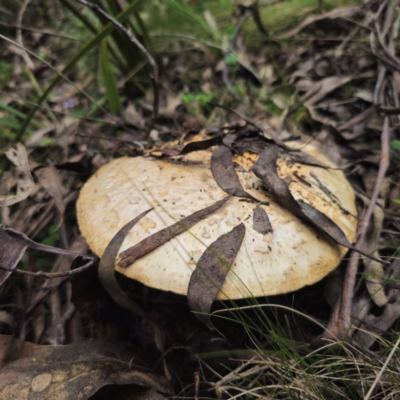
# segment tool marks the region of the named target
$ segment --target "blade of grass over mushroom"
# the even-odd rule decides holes
[[[213,153],[211,159],[211,167],[214,178],[220,188],[224,191],[229,194],[237,197],[241,197],[257,201],[259,201],[245,191],[244,190],[241,184],[235,169],[232,158],[232,152],[225,146],[221,145],[216,148]]]
[[[132,264],[134,261],[167,242],[181,233],[186,231],[194,225],[214,212],[224,205],[232,196],[228,196],[223,199],[184,218],[174,224],[155,233],[142,240],[142,241],[121,253],[118,266],[122,268],[125,268]]]
[[[201,313],[195,316],[213,331],[213,326],[209,320],[209,316],[203,314],[209,313],[212,305],[225,280],[231,266],[234,261],[243,241],[246,230],[245,225],[241,223],[226,234],[222,235],[207,248],[200,258],[191,276],[188,288],[188,302],[191,309]]]
[[[56,76],[50,84],[44,91],[38,100],[36,105],[31,109],[19,131],[15,140],[16,141],[20,141],[40,105],[46,100],[51,92],[61,80],[63,75],[69,72],[78,62],[81,58],[88,54],[88,52],[101,43],[101,40],[111,33],[117,27],[110,22],[106,27],[101,30],[95,37],[88,41],[66,65],[61,71],[61,74]],[[144,0],[136,0],[126,8],[120,15],[116,17],[116,21],[122,22],[128,18],[131,13],[136,11],[144,2]]]
[[[297,201],[292,195],[286,182],[278,176],[276,162],[279,156],[279,152],[277,146],[270,146],[263,151],[258,159],[254,164],[252,169],[256,176],[264,182],[277,201],[299,218],[307,221],[319,230],[326,234],[338,244],[352,250],[354,250],[363,255],[378,262],[388,265],[389,263],[385,261],[377,259],[374,257],[351,245],[343,231],[327,216],[301,200]]]

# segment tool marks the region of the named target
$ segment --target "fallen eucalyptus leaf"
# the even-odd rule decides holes
[[[254,197],[247,193],[243,188],[236,172],[232,158],[232,151],[222,145],[216,148],[213,153],[211,159],[211,167],[214,178],[220,188],[228,194],[238,197],[241,197],[257,201]]]
[[[221,236],[207,248],[200,258],[191,276],[188,288],[188,302],[191,309],[201,313],[209,313],[212,305],[225,280],[227,274],[241,246],[246,230],[245,225],[241,223],[229,232]],[[200,314],[196,314],[196,317],[212,330],[213,328],[208,315]]]
[[[171,393],[171,388],[164,378],[131,369],[129,363],[132,354],[118,346],[105,342],[89,341],[63,346],[43,346],[39,352],[11,363],[0,369],[0,399],[25,399],[29,400],[42,399],[73,400],[79,399],[84,400],[89,398],[106,385],[114,384],[121,385],[134,384],[147,387],[165,393]]]
[[[341,228],[337,225],[328,217],[307,203],[301,200],[297,201],[292,195],[286,182],[278,176],[276,162],[279,155],[277,146],[271,146],[263,151],[258,159],[254,164],[252,169],[256,176],[261,179],[278,202],[299,218],[311,223],[314,227],[326,234],[337,243],[342,246],[346,247],[383,264],[387,265],[387,262],[376,258],[351,245]]]

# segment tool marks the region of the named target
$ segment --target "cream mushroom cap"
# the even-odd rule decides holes
[[[262,182],[251,172],[251,166],[257,157],[253,153],[234,157],[237,173],[245,191],[266,204],[261,205],[268,215],[274,232],[265,234],[259,233],[253,228],[253,209],[259,205],[243,198],[233,197],[221,208],[189,229],[125,268],[116,267],[117,271],[150,287],[186,295],[190,278],[198,260],[210,244],[242,222],[247,226],[244,240],[217,298],[221,300],[274,295],[290,292],[319,281],[337,266],[347,250],[319,234],[317,230],[282,207],[262,189]],[[93,251],[100,257],[116,233],[129,221],[147,209],[154,208],[127,235],[120,249],[121,253],[150,235],[175,223],[185,217],[226,197],[213,178],[210,165],[212,151],[199,151],[173,160],[141,157],[116,159],[100,168],[83,187],[77,203],[78,221],[82,233]],[[357,222],[354,192],[343,174],[340,170],[287,162],[278,158],[278,173],[281,178],[291,178],[289,189],[295,198],[305,201],[326,215],[340,227],[350,242],[354,242]],[[301,150],[334,169],[334,164],[327,159],[312,144],[302,145]],[[301,145],[297,143],[289,143],[292,147]]]

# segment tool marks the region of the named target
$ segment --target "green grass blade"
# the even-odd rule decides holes
[[[96,36],[86,43],[70,61],[66,65],[60,73],[64,74],[68,73],[77,62],[92,49],[97,45],[101,43],[101,40],[114,31],[116,28],[113,24],[109,23],[106,27],[101,30]],[[29,113],[17,134],[16,141],[20,141],[27,128],[40,105],[45,101],[55,86],[61,81],[62,77],[61,75],[57,75],[46,89],[43,94],[38,100],[37,105],[32,108]],[[123,22],[131,13],[137,11],[140,6],[146,1],[144,0],[136,0],[131,4],[116,18],[119,22]]]
[[[107,40],[103,38],[101,45],[101,50],[100,59],[102,72],[105,86],[108,100],[109,107],[111,112],[115,114],[121,110],[121,103],[119,97],[118,91],[112,70],[112,67],[109,61],[107,46]]]
[[[69,0],[61,0],[61,3],[78,19],[83,23],[86,28],[96,35],[100,32],[98,30],[92,23],[92,22],[73,5],[71,4]],[[113,47],[110,47],[109,50],[111,54],[115,60],[122,72],[127,70],[127,68],[121,60],[119,56],[117,54]]]
[[[12,107],[5,105],[4,103],[0,103],[0,110],[2,110],[14,115],[19,118],[24,119],[26,118],[26,115],[23,113],[17,110],[16,110]],[[34,120],[32,120],[30,124],[36,128],[41,128],[43,125],[38,122]],[[17,127],[20,128],[20,125]]]
[[[67,0],[60,0],[60,1],[66,9],[67,9],[89,29],[92,33],[97,34],[98,32],[96,28],[86,16],[79,12],[79,10]]]

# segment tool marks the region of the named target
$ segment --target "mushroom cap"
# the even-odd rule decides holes
[[[190,278],[197,262],[206,248],[220,236],[230,231],[242,221],[246,227],[245,238],[217,298],[221,300],[273,295],[290,292],[319,281],[337,266],[347,250],[320,234],[317,230],[282,207],[264,191],[262,183],[251,171],[251,167],[258,156],[247,153],[243,156],[234,156],[236,170],[244,190],[256,198],[269,203],[261,205],[267,213],[273,229],[272,233],[262,234],[253,229],[253,209],[259,205],[245,199],[233,197],[221,208],[178,236],[136,261],[127,268],[116,267],[117,271],[150,287],[186,295]],[[121,253],[148,236],[227,196],[213,179],[210,163],[212,151],[198,151],[181,157],[177,160],[140,157],[116,159],[100,168],[83,187],[77,205],[79,226],[90,247],[100,257],[114,236],[128,221],[150,208],[155,208],[137,223],[126,237],[120,249]],[[285,161],[278,158],[278,175],[283,179],[291,177],[289,188],[294,197],[310,204],[333,220],[343,231],[350,242],[354,242],[357,222],[354,192],[341,171]],[[307,145],[291,142],[290,146],[297,147],[330,167],[335,168],[334,164],[325,157],[311,144]]]

